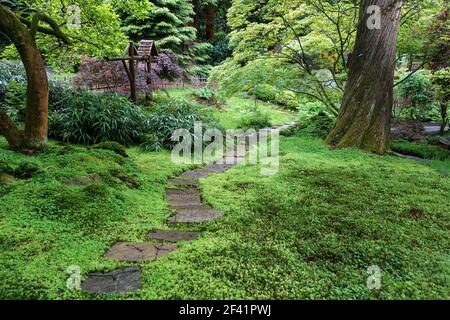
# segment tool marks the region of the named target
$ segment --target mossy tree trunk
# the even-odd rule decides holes
[[[24,129],[20,129],[7,115],[4,111],[0,110],[0,129],[6,138],[11,148],[19,150],[28,149],[34,150],[43,148],[47,144],[48,122],[48,80],[44,62],[36,43],[35,37],[37,32],[41,32],[56,36],[66,43],[70,42],[61,32],[55,22],[48,17],[39,13],[35,13],[31,21],[22,20],[6,7],[0,4],[0,31],[8,37],[17,49],[26,70],[27,78],[26,112]],[[51,29],[38,26],[40,21],[43,21],[50,25]]]
[[[361,0],[358,27],[353,57],[353,62],[350,69],[339,115],[335,126],[326,139],[327,143],[337,148],[355,147],[383,155],[388,148],[389,142],[391,117],[393,102],[393,89],[396,58],[396,46],[400,13],[403,4],[402,0]],[[372,14],[367,11],[372,4],[378,6],[381,10],[380,29],[370,29],[366,23]]]

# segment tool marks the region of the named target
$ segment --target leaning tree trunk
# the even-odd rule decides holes
[[[396,58],[396,45],[400,13],[403,1],[399,0],[361,0],[358,27],[352,65],[350,69],[349,78],[346,85],[340,112],[335,126],[327,138],[327,143],[337,148],[350,147],[355,147],[381,154],[387,150],[389,143],[391,115],[393,102],[393,87]],[[381,19],[380,29],[369,29],[367,21],[371,14],[367,11],[372,4],[380,7]]]
[[[205,38],[208,42],[209,41],[213,39],[215,35],[215,30],[216,26],[215,21],[216,23],[216,9],[215,5],[211,4],[207,4],[204,9],[205,15]]]
[[[10,39],[17,49],[26,70],[27,76],[27,88],[26,111],[25,125],[24,130],[20,130],[7,116],[1,109],[0,111],[0,128],[12,149],[38,149],[44,147],[47,143],[48,121],[48,80],[43,59],[36,44],[34,34],[8,9],[0,5],[0,30]]]

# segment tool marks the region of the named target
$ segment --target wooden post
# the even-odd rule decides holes
[[[134,45],[131,41],[129,47],[129,54],[130,58],[129,62],[130,80],[130,86],[131,100],[135,103],[137,102],[136,83],[136,65],[135,56]]]
[[[108,57],[106,61],[121,61],[129,79],[130,85],[130,98],[133,102],[137,103],[137,86],[136,82],[137,74],[140,62],[145,63],[147,68],[146,72],[150,73],[149,82],[150,88],[150,92],[146,94],[146,99],[150,94],[150,101],[153,89],[153,80],[151,74],[152,55],[154,50],[156,57],[157,53],[156,48],[153,47],[154,45],[153,41],[146,40],[142,40],[138,51],[131,41],[128,47],[128,56],[124,57]]]
[[[147,65],[149,77],[149,87],[150,91],[148,96],[148,100],[151,101],[152,101],[153,97],[153,82],[151,70],[152,60],[151,52],[148,58],[148,65]]]

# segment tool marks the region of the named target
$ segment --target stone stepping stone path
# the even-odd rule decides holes
[[[109,249],[105,256],[106,259],[110,259],[119,261],[134,262],[139,262],[153,261],[172,252],[177,250],[176,245],[168,244],[157,245],[149,243],[135,243],[119,242]]]
[[[150,239],[163,241],[174,242],[187,241],[196,240],[200,235],[200,233],[196,232],[171,231],[153,231],[148,234],[148,238]]]
[[[177,210],[177,214],[174,216],[168,219],[168,223],[197,223],[214,220],[223,216],[224,214],[223,212],[207,209],[193,210],[189,210],[181,211]]]
[[[90,293],[114,293],[118,294],[122,293],[138,291],[142,288],[142,277],[140,268],[136,267],[132,267],[130,268],[125,268],[116,270],[109,273],[91,273],[86,281],[81,284],[81,289]]]
[[[184,179],[179,178],[177,179],[170,179],[168,182],[173,185],[175,186],[182,187],[197,187],[198,185],[198,181],[194,179],[188,179],[190,178]]]
[[[198,181],[212,174],[219,174],[235,166],[245,162],[245,156],[249,148],[250,135],[245,137],[245,145],[238,145],[236,149],[226,153],[224,157],[200,169],[196,169],[185,172],[180,176],[169,180],[168,183],[173,186],[166,189],[166,196],[169,207],[176,213],[167,220],[168,224],[179,223],[190,224],[211,221],[224,216],[223,212],[215,210],[202,202],[201,193],[198,187]],[[113,245],[105,255],[105,259],[110,259],[118,261],[133,263],[142,263],[154,261],[179,249],[175,243],[183,241],[192,241],[198,239],[201,233],[172,230],[151,230],[147,236],[149,241],[158,241],[163,243],[157,244],[149,242],[136,243],[128,242],[119,242]],[[117,269],[109,273],[90,273],[81,286],[82,290],[91,293],[106,293],[119,294],[138,291],[142,288],[142,275],[139,267]],[[296,122],[291,122],[281,126],[263,129],[264,134],[288,129],[296,125]]]

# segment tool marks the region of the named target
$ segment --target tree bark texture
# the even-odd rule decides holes
[[[0,4],[0,30],[10,39],[17,49],[25,68],[27,75],[27,89],[25,128],[21,130],[12,122],[4,112],[0,110],[0,127],[12,149],[36,149],[41,148],[47,144],[48,124],[48,80],[44,62],[35,41],[34,36],[22,22],[8,9]]]
[[[208,41],[213,40],[215,36],[216,20],[216,9],[215,5],[211,4],[207,4],[204,9],[205,19],[205,37],[206,41]]]
[[[396,57],[396,46],[400,13],[403,4],[402,0],[361,0],[358,27],[352,64],[349,73],[349,78],[346,85],[339,115],[335,126],[325,141],[332,146],[337,148],[354,147],[380,154],[384,154],[389,146],[390,126],[393,102],[393,88]],[[372,4],[381,8],[380,29],[370,29],[366,23],[373,13],[368,9]]]

